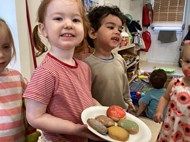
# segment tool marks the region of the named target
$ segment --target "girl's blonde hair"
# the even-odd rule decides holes
[[[82,51],[80,50],[84,49],[82,48],[87,46],[87,44],[86,40],[85,40],[87,36],[87,32],[89,27],[89,22],[86,16],[86,14],[85,9],[83,5],[82,0],[75,0],[78,4],[81,16],[82,16],[83,21],[84,33],[85,33],[83,41],[75,48],[75,52],[78,51]],[[48,49],[42,42],[38,32],[38,25],[36,25],[33,30],[33,39],[34,45],[37,50],[36,56],[38,57],[39,56],[48,50]],[[42,1],[38,9],[38,22],[40,23],[44,23],[45,16],[46,14],[47,8],[49,4],[52,0],[42,0]]]
[[[13,57],[16,58],[16,51],[13,38],[11,31],[9,27],[6,22],[2,19],[0,17],[0,32],[3,34],[7,34],[11,42],[12,51],[11,60]]]

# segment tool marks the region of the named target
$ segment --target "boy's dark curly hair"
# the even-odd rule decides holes
[[[152,86],[153,87],[157,89],[159,89],[163,88],[167,80],[167,76],[166,72],[162,69],[158,69],[154,70],[150,75],[150,78],[149,79]]]
[[[123,26],[125,22],[124,15],[117,6],[98,6],[96,7],[95,7],[89,11],[88,15],[87,15],[91,26],[95,31],[99,31],[97,30],[101,27],[101,23],[102,19],[103,19],[109,15],[113,15],[118,17],[121,21]],[[89,45],[94,48],[94,44],[92,39],[88,36],[87,35],[87,40]]]

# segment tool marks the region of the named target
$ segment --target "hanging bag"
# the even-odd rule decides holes
[[[135,34],[134,39],[134,43],[141,49],[145,49],[146,48],[145,45],[144,41],[142,37],[141,32],[140,34],[139,32]]]
[[[149,49],[151,45],[151,35],[149,31],[145,31],[142,33],[142,37],[144,41],[145,47],[144,49],[140,49],[146,52],[148,52]]]

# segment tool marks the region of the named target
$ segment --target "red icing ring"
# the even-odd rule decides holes
[[[107,116],[111,118],[115,121],[119,121],[120,119],[124,119],[126,116],[125,108],[124,110],[123,108],[119,106],[114,105],[112,106],[111,106],[108,108],[106,114],[107,112]]]

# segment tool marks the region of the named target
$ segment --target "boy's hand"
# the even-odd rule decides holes
[[[136,107],[132,104],[134,103],[130,103],[129,105],[129,109],[132,109],[135,113],[136,111]]]
[[[133,115],[136,116],[137,109],[136,108],[132,103],[131,105],[129,104],[128,112]]]

